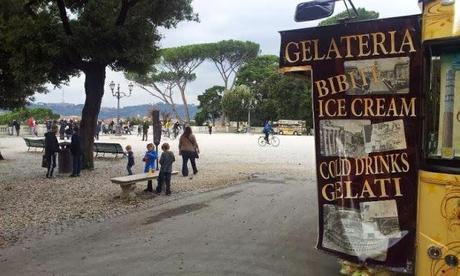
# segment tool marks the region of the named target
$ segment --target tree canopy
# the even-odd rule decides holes
[[[244,107],[243,102],[248,102],[254,98],[254,94],[253,94],[248,86],[244,85],[238,85],[233,88],[229,91],[223,95],[222,102],[222,107],[225,114],[230,120],[239,122],[244,121],[247,115],[248,110]]]
[[[237,77],[236,85],[244,85],[250,88],[257,101],[253,115],[251,120],[251,124],[260,125],[266,120],[290,119],[299,120],[305,120],[307,123],[307,127],[311,127],[312,123],[311,96],[309,90],[310,84],[307,79],[308,78],[285,75],[278,73],[278,57],[273,55],[263,55],[255,58],[240,68]]]
[[[248,41],[226,40],[215,43],[209,44],[207,48],[207,57],[213,62],[224,82],[225,89],[229,89],[233,86],[233,82],[231,82],[231,77],[235,75],[243,64],[254,58],[259,54],[260,50],[259,44]]]
[[[352,21],[363,20],[375,19],[379,18],[379,13],[374,11],[369,11],[364,8],[357,8],[357,10],[358,16]],[[349,17],[349,15],[348,11],[344,11],[340,13],[334,16],[333,16],[321,21],[318,25],[319,26],[323,26],[335,24],[340,22],[341,20]]]
[[[213,86],[213,87],[206,89],[204,93],[198,96],[198,99],[200,103],[198,107],[199,110],[195,117],[195,120],[198,125],[202,125],[206,121],[210,120],[212,124],[215,124],[215,120],[222,115],[222,109],[221,104],[223,91],[226,89],[222,86]]]

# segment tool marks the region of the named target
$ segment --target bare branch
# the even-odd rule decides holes
[[[64,0],[57,0],[57,3],[59,10],[61,21],[62,21],[64,30],[67,35],[70,36],[73,34],[70,27],[69,20],[68,15],[67,17],[66,9],[65,5]]]
[[[115,24],[117,26],[123,26],[126,20],[129,9],[136,5],[139,0],[130,0],[132,1],[126,0],[121,0],[121,6],[120,11]]]

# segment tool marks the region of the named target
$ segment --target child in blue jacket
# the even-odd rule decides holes
[[[143,160],[145,162],[144,173],[154,172],[155,168],[155,162],[158,157],[156,152],[152,143],[148,143],[150,144],[147,144],[147,151],[143,159]],[[144,191],[147,192],[153,192],[152,180],[148,180],[147,187]]]

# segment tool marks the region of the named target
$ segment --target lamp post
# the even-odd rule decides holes
[[[251,98],[246,102],[246,106],[245,104],[245,100],[243,98],[242,100],[242,104],[243,108],[247,108],[248,110],[247,128],[247,133],[250,133],[251,129],[251,110],[255,108],[255,105],[257,105],[257,99],[253,98]]]
[[[134,85],[131,83],[130,82],[128,86],[129,92],[127,93],[120,91],[120,84],[118,83],[116,92],[115,90],[115,85],[114,81],[111,81],[111,83],[109,85],[110,88],[113,96],[117,98],[117,114],[116,131],[116,135],[121,135],[120,116],[119,112],[120,108],[120,99],[124,97],[128,97],[131,96],[131,95],[133,88]]]

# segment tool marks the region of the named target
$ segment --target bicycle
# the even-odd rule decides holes
[[[274,147],[278,147],[280,143],[280,139],[276,136],[274,134],[270,134],[268,140],[268,144],[267,141],[265,139],[265,135],[263,135],[258,138],[258,142],[259,146],[266,146],[267,144],[272,146]]]

